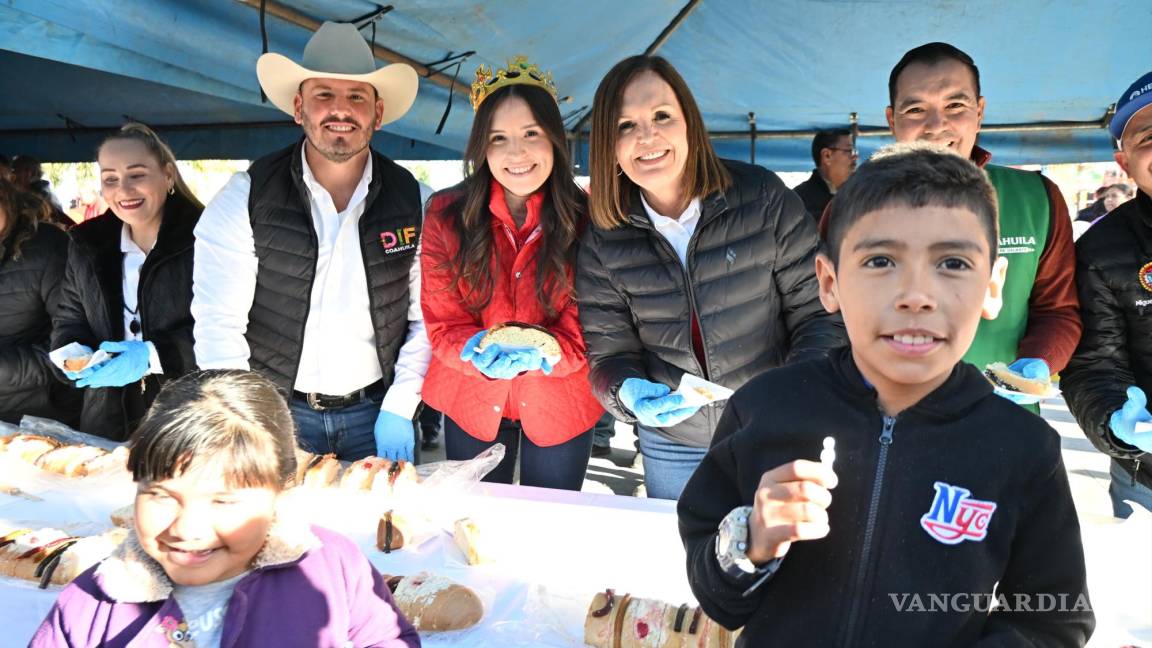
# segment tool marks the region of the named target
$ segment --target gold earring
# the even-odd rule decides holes
[[[171,187],[170,185],[168,192],[167,192],[170,196],[175,194],[175,188],[173,184]]]

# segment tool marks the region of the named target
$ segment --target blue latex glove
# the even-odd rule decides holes
[[[1136,432],[1135,425],[1139,422],[1152,422],[1152,416],[1147,409],[1147,397],[1141,389],[1135,386],[1129,386],[1126,393],[1128,400],[1122,407],[1111,415],[1109,425],[1112,432],[1120,441],[1137,448],[1146,453],[1152,452],[1152,431]]]
[[[666,385],[638,378],[627,378],[619,388],[618,397],[621,403],[636,416],[637,422],[648,427],[666,427],[674,425],[692,416],[700,408],[691,406],[685,407],[683,397],[679,394],[671,394],[671,389]]]
[[[486,333],[486,330],[480,330],[470,338],[464,345],[461,351],[460,356],[461,361],[467,362],[472,361],[473,357],[478,354],[477,348],[480,341]]]
[[[1036,358],[1021,358],[1008,365],[1009,370],[1033,380],[1046,380],[1050,378],[1051,374],[1050,368],[1044,360]],[[1034,404],[1040,402],[1041,398],[1037,396],[1022,394],[997,388],[995,393],[1015,403],[1023,405]]]
[[[388,411],[381,410],[374,426],[374,434],[376,445],[376,453],[378,457],[395,461],[399,460],[412,461],[415,438],[415,430],[413,421]]]
[[[65,376],[70,380],[75,381],[86,377],[92,373],[95,369],[94,367],[86,367],[86,368],[78,372],[66,370],[62,370]],[[86,355],[90,356],[93,354],[93,350],[83,345],[79,345],[84,351]]]
[[[98,348],[111,354],[118,354],[109,360],[92,369],[90,375],[87,368],[81,372],[82,378],[76,382],[76,387],[122,387],[142,379],[150,367],[150,354],[146,343],[141,341],[105,341]]]
[[[460,356],[462,361],[470,361],[484,375],[493,379],[511,379],[526,371],[540,370],[546,375],[551,373],[552,367],[536,348],[522,349],[506,349],[497,344],[491,344],[478,353],[475,348],[486,331],[480,331],[466,342]]]

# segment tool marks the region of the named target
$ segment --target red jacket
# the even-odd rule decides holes
[[[591,393],[584,343],[575,302],[570,296],[553,304],[557,317],[548,318],[536,297],[536,258],[541,240],[540,221],[544,192],[533,194],[527,202],[528,216],[518,231],[507,207],[502,186],[493,180],[489,205],[495,254],[491,265],[494,282],[491,302],[476,316],[465,307],[463,297],[468,291],[453,283],[451,271],[438,268],[453,257],[460,245],[453,226],[464,192],[458,187],[438,192],[429,201],[422,237],[421,269],[422,275],[421,303],[433,354],[423,387],[423,400],[452,419],[473,437],[486,441],[494,440],[501,418],[521,421],[526,436],[539,447],[561,444],[592,428],[605,411]],[[549,376],[534,370],[510,380],[490,379],[459,357],[464,344],[478,331],[510,320],[545,326],[559,341],[563,355]]]

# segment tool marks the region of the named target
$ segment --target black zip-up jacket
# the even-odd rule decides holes
[[[137,305],[143,340],[154,343],[164,371],[163,377],[148,377],[148,385],[141,395],[139,382],[120,388],[85,388],[80,430],[120,442],[131,434],[129,413],[125,408],[125,391],[133,390],[146,406],[155,398],[159,385],[195,369],[193,346],[193,319],[191,312],[194,228],[202,211],[176,193],[167,199],[156,242],[141,268]],[[61,305],[53,324],[52,349],[77,341],[95,351],[102,341],[124,340],[123,257],[120,246],[123,223],[110,210],[96,218],[78,225],[71,230],[67,268],[61,290]]]
[[[1059,435],[1041,419],[995,394],[974,366],[960,362],[941,386],[895,418],[885,417],[855,365],[847,346],[824,358],[767,372],[736,392],[724,412],[712,447],[684,490],[678,505],[680,532],[686,548],[689,582],[705,613],[729,628],[745,627],[739,645],[879,647],[926,646],[1083,646],[1093,629],[1078,521],[1062,460]],[[732,579],[720,569],[714,549],[719,522],[734,508],[752,504],[762,473],[797,459],[818,460],[825,435],[835,437],[837,484],[828,510],[830,534],[821,540],[794,542],[770,580],[744,596],[756,578]],[[1015,611],[986,613],[993,588]],[[996,505],[989,519],[979,511],[985,502]],[[1069,611],[1036,611],[1063,604]],[[929,527],[954,545],[930,535]],[[937,502],[938,489],[949,496]]]
[[[627,225],[610,230],[590,226],[583,235],[578,261],[576,283],[580,315],[591,367],[590,378],[594,394],[617,419],[632,423],[635,417],[617,400],[617,392],[626,378],[639,377],[675,388],[686,371],[734,389],[765,370],[784,363],[817,356],[845,342],[840,316],[828,315],[819,301],[813,261],[819,245],[815,224],[799,200],[773,173],[759,166],[723,160],[734,181],[727,190],[703,197],[700,217],[688,247],[686,268],[669,242],[655,229],[645,212],[638,193],[633,194]],[[706,448],[724,405],[713,403],[677,425],[656,430],[675,443]],[[691,320],[694,311],[699,318],[706,367],[701,366],[692,348]]]
[[[1074,355],[1062,373],[1061,388],[1069,407],[1088,438],[1097,448],[1115,458],[1129,475],[1148,488],[1152,488],[1152,456],[1116,439],[1109,427],[1110,415],[1124,405],[1128,386],[1137,385],[1152,399],[1152,197],[1140,190],[1136,198],[1121,205],[1089,229],[1076,243],[1076,278],[1079,295],[1083,334]]]
[[[75,425],[80,410],[80,394],[69,386],[58,383],[47,355],[52,317],[58,308],[60,283],[65,271],[68,237],[62,230],[48,224],[29,224],[35,231],[22,245],[17,259],[10,247],[18,232],[10,231],[5,245],[0,246],[0,420],[17,424],[24,414],[45,417]]]
[[[812,176],[792,189],[803,201],[805,208],[815,221],[819,222],[828,203],[832,200],[833,196],[826,182],[817,170],[813,170]]]

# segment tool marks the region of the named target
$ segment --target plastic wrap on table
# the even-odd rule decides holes
[[[20,433],[20,429],[19,426],[4,421],[0,421],[0,437],[5,437]]]
[[[461,506],[459,495],[469,490],[497,465],[504,455],[504,446],[497,444],[472,460],[464,461],[439,462],[430,470],[421,465],[416,468],[419,475],[422,467],[429,476],[420,482],[398,481],[393,485],[385,479],[376,479],[370,491],[336,487],[322,488],[299,487],[291,489],[282,496],[281,507],[288,511],[304,515],[312,523],[350,533],[360,533],[374,537],[381,517],[388,512],[404,520],[409,533],[403,551],[411,551],[446,530],[450,533],[455,520],[468,514]]]
[[[0,516],[7,524],[31,527],[54,526],[75,535],[91,535],[100,533],[111,527],[110,512],[134,501],[136,488],[127,470],[114,469],[80,478],[65,476],[43,470],[18,458],[0,453]]]
[[[55,420],[26,415],[22,419],[18,429],[18,433],[43,435],[50,437],[67,444],[76,444],[93,446],[109,451],[126,444],[75,430],[68,426]],[[0,435],[8,435],[0,429]]]
[[[416,466],[417,474],[421,477],[422,485],[439,488],[469,488],[479,482],[503,460],[506,450],[503,444],[497,443],[470,460],[460,461],[441,461]]]
[[[546,647],[551,648],[586,646],[583,640],[583,623],[591,596],[556,591],[539,584],[531,584],[522,588],[517,614],[503,617],[501,621],[492,623],[489,627],[490,644],[510,648]]]

